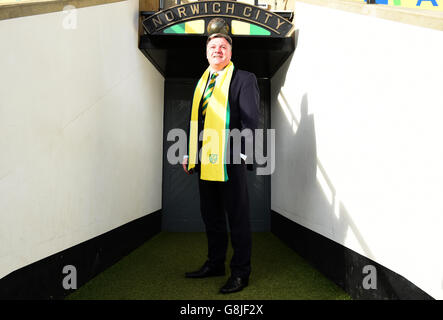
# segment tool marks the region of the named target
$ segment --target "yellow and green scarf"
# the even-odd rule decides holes
[[[204,126],[203,141],[201,155],[201,166],[200,179],[211,181],[228,181],[225,159],[226,155],[227,139],[229,131],[230,110],[228,97],[234,66],[231,61],[225,68],[225,72],[220,76],[210,98],[206,113]],[[198,119],[200,103],[203,95],[210,72],[210,68],[208,67],[198,82],[194,94],[191,113],[191,117],[189,137],[189,149],[188,170],[193,169],[197,163],[198,143]]]

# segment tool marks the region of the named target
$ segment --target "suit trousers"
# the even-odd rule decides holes
[[[248,278],[251,271],[251,234],[248,191],[247,189],[246,164],[233,164],[227,165],[228,180],[224,182],[207,181],[199,179],[200,207],[202,216],[206,229],[206,233],[208,244],[208,266],[216,268],[224,267],[228,245],[228,231],[227,227],[226,216],[229,224],[230,233],[233,250],[233,255],[230,264],[231,276],[237,277]]]

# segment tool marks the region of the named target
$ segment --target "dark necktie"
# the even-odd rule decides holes
[[[207,86],[203,96],[202,109],[202,113],[203,117],[205,117],[206,111],[208,106],[209,100],[211,96],[215,86],[216,77],[218,76],[218,73],[214,72],[211,76],[208,86]]]

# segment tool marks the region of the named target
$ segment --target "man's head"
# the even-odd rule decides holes
[[[220,33],[210,35],[207,40],[206,51],[208,61],[211,67],[215,71],[219,71],[223,69],[230,62],[232,53],[232,39],[228,35]]]

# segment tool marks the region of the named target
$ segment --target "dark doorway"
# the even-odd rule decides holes
[[[163,231],[184,232],[201,232],[205,230],[200,214],[198,187],[198,178],[196,174],[189,176],[185,174],[180,164],[169,164],[167,157],[168,148],[176,142],[167,140],[168,132],[175,128],[187,130],[193,93],[198,79],[189,79],[167,78],[165,82],[164,113],[163,164],[162,207],[162,227]],[[257,232],[270,231],[270,176],[262,175],[258,176],[255,171],[248,171],[248,187],[251,210],[251,221],[252,231]],[[266,129],[270,127],[270,79],[258,79],[260,94],[260,115],[259,128]],[[264,146],[266,156],[266,142]]]

